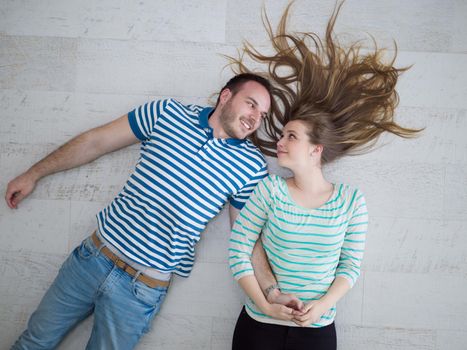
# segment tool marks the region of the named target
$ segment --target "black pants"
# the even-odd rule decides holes
[[[336,350],[336,333],[334,323],[324,327],[319,328],[303,327],[292,327],[259,322],[251,318],[243,308],[237,321],[233,338],[232,350],[316,350]]]

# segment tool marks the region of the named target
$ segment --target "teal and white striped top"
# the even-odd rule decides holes
[[[343,276],[353,286],[360,273],[360,264],[362,259],[368,222],[367,210],[363,193],[344,184],[336,184],[331,198],[319,208],[309,209],[296,205],[290,195],[285,180],[277,175],[269,175],[259,183],[239,215],[232,230],[229,251],[229,263],[235,279],[254,274],[251,262],[251,254],[256,241],[260,236],[271,266],[281,290],[286,293],[293,293],[305,302],[318,299],[325,295],[336,276]],[[298,326],[292,322],[274,319],[262,313],[248,297],[245,307],[249,315],[257,321],[290,326]],[[318,322],[310,325],[310,327],[321,327],[331,324],[335,318],[336,310],[334,305]]]

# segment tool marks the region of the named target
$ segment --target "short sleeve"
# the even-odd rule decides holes
[[[128,113],[128,118],[130,126],[133,132],[138,139],[142,141],[148,140],[154,129],[158,119],[161,115],[167,104],[168,100],[159,100],[155,101],[149,102],[136,108]]]
[[[264,161],[264,163],[260,170],[233,196],[232,196],[230,200],[230,204],[237,209],[242,209],[248,199],[258,183],[268,175],[267,165]]]

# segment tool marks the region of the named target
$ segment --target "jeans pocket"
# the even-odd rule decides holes
[[[158,313],[165,298],[167,293],[168,287],[161,287],[151,288],[147,286],[143,283],[137,280],[132,283],[132,293],[139,305],[141,310],[143,310],[145,317],[144,316],[145,322],[144,326],[142,330],[142,334],[147,333],[149,330],[153,319]]]
[[[81,259],[87,260],[91,257],[95,255],[94,253],[95,249],[92,242],[90,238],[86,238],[76,249],[78,254]]]
[[[153,307],[159,309],[167,293],[168,287],[161,287],[151,288],[137,280],[132,283],[132,292],[135,298],[140,302],[148,306]]]

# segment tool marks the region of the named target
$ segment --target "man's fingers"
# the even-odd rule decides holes
[[[281,309],[282,312],[288,315],[292,315],[292,314],[294,310],[291,308],[284,305],[283,305]]]
[[[10,208],[17,208],[18,203],[20,202],[32,192],[35,186],[36,182],[35,180],[30,178],[28,175],[22,174],[14,179],[8,183],[7,188],[5,195],[5,199],[7,204]]]
[[[297,308],[299,304],[298,300],[294,299],[290,300],[286,305],[286,306],[294,308]]]
[[[17,208],[18,203],[22,201],[25,197],[25,195],[21,192],[15,192],[13,196],[12,203],[14,206],[14,208]]]
[[[292,320],[294,317],[294,313],[293,315],[294,310],[293,309],[286,306],[282,305],[281,310],[282,316],[283,314],[284,319],[288,320]]]
[[[13,188],[8,188],[6,193],[5,198],[6,201],[8,206],[13,209],[16,205],[14,204],[14,200],[17,195],[18,191],[17,193]]]
[[[9,208],[12,208],[12,205],[10,201],[10,197],[9,193],[6,193],[5,198],[5,200]]]
[[[292,302],[293,306],[294,309],[298,311],[303,311],[302,309],[304,308],[304,304],[301,300],[297,299]]]
[[[303,307],[304,303],[299,298],[292,294],[284,294],[289,300],[285,305],[294,309],[300,312]]]
[[[301,316],[305,314],[303,311],[294,310],[293,313],[294,316]]]
[[[307,310],[305,309],[305,305],[302,301],[301,304],[302,305],[298,305],[295,307],[294,314],[295,315],[302,315],[306,314]]]

